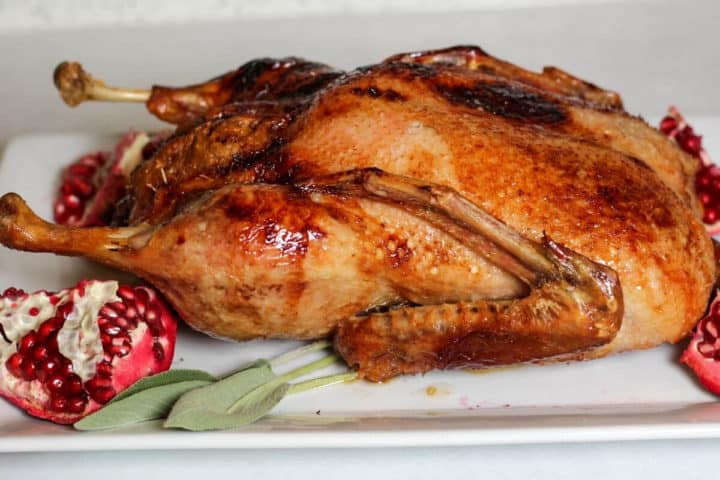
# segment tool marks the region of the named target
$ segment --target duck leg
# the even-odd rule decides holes
[[[178,125],[188,125],[205,118],[207,113],[215,111],[225,105],[238,102],[275,101],[287,98],[295,102],[314,93],[341,74],[325,65],[290,57],[281,59],[262,58],[248,62],[236,69],[202,83],[183,87],[154,86],[150,89],[121,88],[110,86],[90,74],[77,62],[62,62],[56,68],[53,75],[54,82],[64,102],[72,107],[86,101],[127,102],[145,103],[148,111],[162,120]]]
[[[372,381],[382,381],[401,374],[421,373],[434,369],[494,366],[541,360],[568,354],[576,354],[611,341],[620,328],[623,312],[622,291],[616,273],[547,238],[540,243],[527,239],[451,189],[427,184],[375,170],[364,170],[347,174],[331,187],[336,194],[366,195],[401,207],[442,229],[493,263],[528,283],[531,292],[524,298],[501,301],[484,301],[399,308],[385,312],[353,317],[340,324],[334,340],[335,348],[350,366],[357,368],[361,376]]]

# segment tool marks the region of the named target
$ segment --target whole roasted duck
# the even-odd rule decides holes
[[[70,228],[48,223],[35,216],[15,193],[0,199],[0,241],[10,248],[82,256],[135,273],[160,289],[188,324],[212,335],[240,340],[264,337],[313,338],[334,335],[336,349],[361,375],[374,381],[437,368],[476,367],[531,361],[588,358],[680,340],[704,312],[715,276],[713,248],[701,222],[692,183],[697,164],[662,134],[624,111],[619,97],[550,66],[538,75],[492,57],[475,46],[397,55],[378,64],[347,72],[295,58],[255,60],[205,83],[183,88],[154,87],[151,91],[117,89],[94,79],[77,64],[61,64],[54,80],[71,106],[87,99],[145,102],[149,112],[178,127],[154,155],[133,172],[125,201],[118,208],[114,227]]]

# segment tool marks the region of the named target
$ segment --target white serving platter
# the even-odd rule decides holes
[[[504,369],[487,373],[435,372],[422,376],[400,378],[383,385],[354,382],[288,397],[266,419],[241,429],[220,432],[198,433],[164,430],[158,422],[108,432],[84,433],[28,417],[5,401],[0,401],[0,452],[109,450],[124,449],[289,448],[476,445],[593,441],[704,438],[720,438],[720,404],[715,397],[705,392],[678,362],[679,346],[664,346],[653,350],[629,353],[590,362]],[[0,166],[0,194],[10,191],[19,192],[38,213],[49,219],[59,170],[85,151],[110,147],[116,137],[79,134],[19,136],[8,144]],[[0,289],[13,285],[27,290],[64,288],[83,278],[129,278],[81,259],[15,252],[0,246]],[[218,374],[226,373],[255,358],[267,358],[298,345],[293,342],[262,341],[239,344],[209,338],[183,327],[179,335],[174,367],[203,369]],[[720,118],[691,118],[697,131],[705,134],[705,144],[710,152],[720,152]]]

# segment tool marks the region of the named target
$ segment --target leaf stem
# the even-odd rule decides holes
[[[330,365],[336,362],[339,357],[335,353],[327,356],[303,366],[288,372],[278,377],[278,382],[287,382],[296,378],[303,376]]]
[[[292,394],[301,393],[306,391],[312,389],[328,386],[339,383],[349,382],[358,378],[357,372],[346,372],[346,373],[331,375],[308,380],[291,385],[288,394]]]
[[[291,351],[280,355],[270,361],[271,367],[274,368],[280,365],[284,364],[301,357],[309,353],[327,348],[332,344],[327,340],[320,340]]]
[[[248,404],[256,401],[258,395],[262,395],[265,392],[274,392],[276,388],[284,384],[293,379],[306,375],[315,371],[326,367],[336,362],[340,358],[336,355],[332,354],[327,356],[286,373],[273,379],[261,384],[252,390],[244,394],[229,407],[226,411],[228,413],[234,413]]]

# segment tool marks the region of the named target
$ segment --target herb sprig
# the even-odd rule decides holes
[[[118,395],[103,408],[75,423],[74,427],[79,430],[100,430],[120,427],[146,421],[164,419],[163,427],[199,431],[235,428],[255,422],[265,416],[287,395],[357,379],[357,373],[353,371],[308,379],[297,383],[288,383],[337,363],[338,356],[331,354],[282,374],[275,373],[275,369],[313,352],[329,348],[330,342],[318,341],[281,355],[271,360],[259,359],[220,380],[206,372],[198,370],[171,370],[140,380]]]

